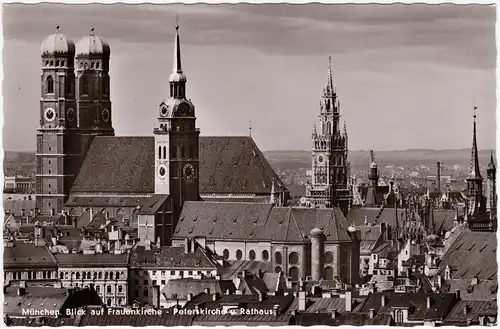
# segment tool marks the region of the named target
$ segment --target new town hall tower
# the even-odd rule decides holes
[[[61,212],[88,148],[94,137],[99,135],[114,136],[114,131],[111,124],[111,105],[109,95],[109,67],[110,49],[108,44],[93,33],[81,39],[76,46],[72,40],[60,32],[58,27],[56,32],[43,40],[41,48],[42,71],[41,77],[40,124],[37,131],[36,174],[36,206],[39,213],[47,215]]]
[[[349,164],[347,159],[348,153],[348,141],[346,125],[344,123],[343,132],[341,130],[339,121],[340,117],[340,103],[333,84],[330,57],[329,62],[327,83],[323,90],[323,94],[320,105],[319,124],[319,132],[315,124],[312,136],[312,178],[306,189],[306,195],[307,205],[314,207],[340,207],[343,213],[347,214],[351,201],[351,194],[348,187]]]

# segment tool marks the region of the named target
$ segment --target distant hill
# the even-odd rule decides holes
[[[463,168],[468,168],[470,161],[471,149],[445,150],[409,149],[411,150],[380,151],[375,151],[375,159],[380,168],[389,165],[394,165],[407,167],[417,165],[425,165],[429,167],[436,167],[436,162],[440,161],[444,166],[451,167],[456,164]],[[312,162],[311,155],[311,151],[295,150],[285,151],[287,150],[265,151],[264,153],[273,167],[283,170],[287,169],[291,170],[295,170],[303,168],[310,168]],[[369,151],[349,151],[349,160],[353,168],[366,168],[369,163]],[[491,150],[479,150],[479,159],[481,167],[485,167],[489,162]]]

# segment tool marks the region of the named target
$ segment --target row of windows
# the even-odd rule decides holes
[[[79,64],[79,68],[82,69],[89,69],[87,68],[94,69],[99,69],[100,67],[100,63],[98,62],[90,62],[90,64],[87,62],[80,62]]]
[[[26,273],[28,274],[26,275],[28,280],[45,279],[50,279],[54,278],[51,271],[45,271],[39,272],[31,271]],[[20,272],[12,272],[13,281],[14,280],[21,280],[23,277],[23,272],[18,271]],[[4,272],[4,280],[7,280],[7,272]]]
[[[267,250],[263,250],[261,254],[261,259],[265,261],[269,260],[269,253]],[[250,250],[248,256],[249,260],[255,260],[256,258],[256,253],[254,250]],[[237,260],[241,260],[243,256],[243,254],[241,250],[239,248],[236,252],[236,258]],[[230,257],[230,253],[228,249],[224,249],[223,254],[223,258],[227,260]]]
[[[58,61],[60,60],[53,61],[55,60],[46,60],[45,62],[45,66],[47,67],[51,66],[50,67],[54,66],[57,67],[65,67],[66,62],[64,60]],[[54,64],[55,62],[55,66]]]
[[[299,254],[296,252],[291,252],[288,257],[288,261],[290,265],[295,265],[299,263]],[[334,260],[333,253],[331,252],[326,252],[324,255],[324,262],[327,264],[332,264]],[[281,251],[280,253],[279,251],[275,253],[275,263],[278,264],[282,264],[283,261]]]
[[[292,281],[298,281],[299,279],[299,271],[298,267],[292,266],[294,267],[290,267],[288,273],[288,277],[290,277]],[[332,267],[328,266],[324,268],[323,278],[326,280],[333,280],[334,278],[334,271]],[[279,273],[282,272],[282,268],[280,266],[276,266],[275,269],[275,273]]]
[[[66,279],[66,280],[70,279],[81,280],[79,279],[86,280],[102,280],[104,276],[104,280],[119,280],[121,276],[121,278],[125,279],[125,272],[104,272],[104,275],[102,271],[98,272],[92,272],[88,271],[81,274],[78,272],[60,272],[60,280]]]
[[[117,288],[117,292],[119,293],[123,293],[124,291],[124,287],[122,285],[118,285]],[[107,285],[106,288],[106,293],[108,294],[112,293],[112,287],[111,285]],[[94,287],[97,293],[101,293],[101,287],[102,286],[98,285]]]
[[[179,271],[171,270],[169,272],[171,276],[181,275],[185,272],[187,272],[187,275],[191,276],[194,275],[195,271]],[[139,270],[135,270],[135,274],[137,277],[141,277],[149,274],[145,271]],[[161,276],[165,276],[167,271],[158,271],[159,272],[161,273]],[[196,271],[196,275],[203,275],[203,271]],[[157,275],[157,271],[156,271],[152,271],[150,274],[154,276]],[[212,273],[208,270],[205,274],[209,275]],[[145,284],[147,284],[147,280],[144,280]]]

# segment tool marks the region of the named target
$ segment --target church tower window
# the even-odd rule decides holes
[[[88,94],[88,91],[89,87],[87,78],[84,76],[82,76],[81,79],[81,88],[82,86],[81,93],[84,94]]]
[[[48,76],[47,79],[46,84],[47,82],[47,93],[49,94],[53,94],[54,92],[54,82],[52,76]]]

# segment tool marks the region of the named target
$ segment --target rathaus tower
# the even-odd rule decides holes
[[[348,153],[348,138],[345,122],[342,133],[339,122],[340,116],[340,103],[333,84],[331,65],[331,57],[329,58],[328,77],[327,83],[324,89],[320,104],[319,125],[319,132],[315,124],[312,136],[312,175],[311,182],[307,185],[306,194],[307,204],[312,207],[339,207],[346,216],[348,212],[351,200],[351,194],[348,186],[349,164],[347,159]]]

